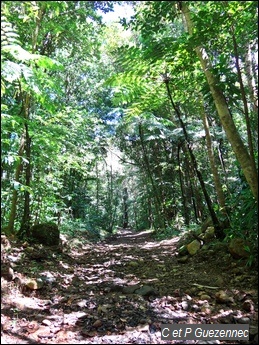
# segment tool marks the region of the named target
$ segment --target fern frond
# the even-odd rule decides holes
[[[1,17],[1,45],[3,49],[5,46],[14,45],[20,45],[19,36],[15,29],[14,29],[12,25],[3,14]]]

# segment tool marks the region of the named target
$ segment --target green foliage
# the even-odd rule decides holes
[[[127,185],[129,226],[138,229],[156,228],[158,238],[174,237],[182,230],[206,217],[207,213],[197,180],[191,163],[182,129],[176,113],[168,99],[166,85],[170,87],[175,104],[180,111],[189,136],[189,143],[192,147],[207,188],[219,216],[221,211],[217,206],[217,197],[208,161],[208,157],[201,117],[201,109],[205,108],[210,124],[213,148],[227,199],[231,224],[226,236],[245,236],[256,242],[257,212],[253,199],[246,185],[240,187],[244,177],[239,175],[228,140],[223,132],[210,91],[195,53],[196,44],[203,44],[210,56],[214,74],[226,98],[242,138],[246,139],[246,125],[242,108],[242,100],[233,57],[232,32],[236,36],[240,63],[245,72],[247,45],[250,41],[253,55],[256,50],[256,2],[190,2],[195,26],[193,36],[186,34],[178,2],[154,1],[137,2],[135,15],[129,25],[130,34],[123,32],[120,25],[107,26],[101,25],[98,9],[108,12],[115,2],[38,1],[34,2],[5,1],[2,8],[2,75],[1,79],[2,97],[2,220],[4,225],[8,223],[13,197],[17,191],[16,229],[21,224],[24,205],[24,194],[29,193],[31,222],[60,221],[64,232],[80,231],[90,233],[97,238],[102,231],[113,232],[117,225],[122,226],[123,212],[123,188]],[[106,160],[111,145],[118,148],[123,171],[117,169]],[[27,126],[30,139],[31,158],[27,157],[24,150],[20,150],[24,137],[25,126]],[[30,162],[31,185],[26,185],[25,169]],[[16,172],[21,162],[21,170],[17,179]],[[256,134],[256,120],[252,129]],[[245,83],[249,77],[243,75]],[[248,99],[248,85],[245,85]]]
[[[230,221],[231,229],[227,230],[226,237],[242,237],[248,240],[252,243],[256,244],[258,239],[258,214],[257,205],[254,199],[250,190],[244,182],[243,188],[239,188],[236,192],[231,195],[228,201],[229,206],[231,210],[230,215]]]
[[[91,227],[90,228],[88,223],[83,222],[80,219],[76,220],[68,220],[62,224],[60,228],[60,232],[63,234],[67,235],[70,237],[77,237],[83,236],[91,241],[96,241],[100,240],[101,236],[101,232],[95,228]]]
[[[245,239],[250,244],[245,248],[249,255],[247,262],[248,267],[255,264],[258,258],[258,213],[257,204],[254,199],[250,190],[245,182],[230,196],[228,203],[230,210],[230,228],[225,230],[226,237],[225,240],[227,241],[231,238],[240,237]]]
[[[245,246],[245,250],[248,252],[249,256],[246,263],[246,266],[250,267],[258,264],[258,241],[256,245],[251,248],[250,246]]]
[[[180,232],[178,229],[175,229],[171,227],[167,227],[164,229],[162,229],[158,231],[156,231],[154,236],[157,240],[161,240],[168,239],[178,236],[179,236]]]
[[[11,47],[14,45],[20,45],[19,36],[17,32],[14,28],[12,24],[7,20],[6,15],[5,15],[1,13],[1,41],[2,49],[4,49],[7,47]]]

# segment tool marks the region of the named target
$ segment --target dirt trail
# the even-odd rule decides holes
[[[173,324],[250,323],[250,341],[242,343],[256,343],[258,330],[257,271],[232,258],[224,246],[215,246],[208,250],[201,251],[184,263],[179,263],[177,252],[179,238],[161,241],[154,240],[152,233],[147,231],[136,233],[128,229],[119,231],[116,235],[104,241],[94,244],[85,243],[82,238],[74,242],[69,239],[61,252],[49,248],[35,247],[29,250],[14,242],[6,255],[5,260],[11,262],[15,278],[11,281],[2,280],[2,330],[1,343],[6,344],[27,344],[31,343],[58,344],[170,344],[183,343],[180,341],[161,341],[161,324],[169,323]],[[40,279],[42,284],[35,288],[28,287],[28,279]],[[224,293],[226,298],[220,304],[215,294]],[[198,341],[190,340],[185,344],[194,344]]]

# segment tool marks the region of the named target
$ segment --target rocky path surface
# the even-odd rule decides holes
[[[105,241],[94,244],[85,242],[83,237],[67,240],[61,251],[39,246],[32,247],[25,244],[12,243],[3,253],[4,272],[2,280],[1,344],[171,344],[184,343],[180,341],[161,341],[161,324],[239,324],[250,323],[250,341],[239,342],[243,344],[257,343],[258,324],[257,271],[232,258],[223,244],[216,245],[206,250],[202,250],[187,261],[179,262],[178,251],[180,238],[176,237],[170,240],[156,241],[148,231],[137,233],[128,229],[119,232]],[[206,343],[196,340],[188,340],[185,344]],[[209,343],[222,344],[219,339]],[[237,344],[228,340],[227,344]]]

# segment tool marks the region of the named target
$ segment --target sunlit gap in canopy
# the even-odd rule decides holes
[[[134,15],[134,11],[133,7],[129,4],[124,4],[118,5],[120,4],[114,4],[114,9],[112,12],[104,13],[100,10],[97,11],[97,13],[104,19],[102,19],[104,23],[109,24],[114,22],[118,22],[121,20],[119,19],[126,18],[128,22],[129,19],[130,21],[130,17]]]

